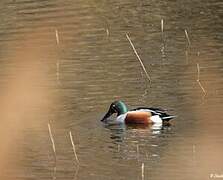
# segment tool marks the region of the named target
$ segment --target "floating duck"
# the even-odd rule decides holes
[[[175,116],[170,115],[166,113],[166,110],[159,108],[155,108],[139,107],[135,109],[129,110],[128,109],[124,102],[120,101],[114,101],[110,106],[108,111],[105,115],[101,121],[105,122],[109,122],[109,119],[108,119],[112,114],[117,113],[117,116],[115,120],[113,121],[116,123],[135,124],[159,124],[166,123],[170,120],[174,118]]]

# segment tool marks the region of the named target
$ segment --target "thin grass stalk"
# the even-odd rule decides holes
[[[189,64],[188,51],[186,49],[185,53],[186,59],[187,64]]]
[[[53,169],[53,173],[52,178],[54,180],[56,180],[56,176],[57,170],[56,164]]]
[[[58,30],[56,28],[55,30],[56,42],[58,46],[59,44],[59,37]]]
[[[139,147],[138,143],[136,147],[137,153],[137,159],[139,162]]]
[[[193,154],[196,153],[196,146],[194,145],[192,146]]]
[[[193,163],[195,163],[196,158],[195,160],[196,150],[196,145],[193,145],[192,148],[192,152],[193,154],[192,155],[193,159]],[[196,164],[194,164],[194,165],[195,165]]]
[[[50,139],[51,139],[52,147],[54,154],[55,160],[56,162],[56,150],[54,140],[52,133],[50,124],[48,122],[48,127]]]
[[[189,47],[191,44],[191,43],[187,30],[185,28],[185,35],[188,42]]]
[[[56,72],[57,82],[59,82],[60,78],[60,74],[59,70],[60,68],[60,64],[59,59],[56,64]]]
[[[164,21],[165,20],[161,19],[161,30],[163,36],[164,28]]]
[[[120,144],[118,144],[118,152],[120,152]]]
[[[79,164],[77,164],[77,167],[75,171],[74,178],[73,180],[76,180],[77,178],[78,173],[80,168]]]
[[[71,132],[70,130],[69,134],[72,146],[75,158],[78,164],[79,164],[79,160],[76,152],[75,146],[73,141],[73,137]]]
[[[60,62],[58,58],[58,61],[56,63],[56,72],[57,82],[59,82],[59,80],[60,72],[59,74],[60,68]],[[59,48],[59,41],[60,43],[59,38],[59,34],[57,29],[55,29],[56,43]]]
[[[198,84],[202,90],[205,95],[206,93],[206,91],[200,81],[200,67],[198,62],[197,64],[197,80]]]
[[[142,163],[141,170],[141,174],[142,180],[144,180],[144,163]]]
[[[110,29],[106,28],[106,35],[109,36],[110,34],[109,30]]]
[[[148,73],[147,72],[145,67],[141,59],[134,46],[129,36],[128,35],[127,33],[126,36],[133,50],[141,65],[144,72],[145,72],[146,76],[149,80],[151,83],[151,79]]]
[[[161,42],[161,47],[160,52],[161,50],[161,56],[162,60],[165,60],[166,56],[165,51],[165,46],[164,31],[164,21],[165,20],[161,19],[161,38],[162,44]]]

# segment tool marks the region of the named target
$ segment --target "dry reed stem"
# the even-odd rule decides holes
[[[57,82],[59,82],[59,67],[60,65],[59,58],[56,64],[56,70]],[[59,47],[59,34],[57,29],[55,29],[56,42]]]
[[[118,152],[120,152],[120,144],[118,144]]]
[[[56,64],[57,72],[59,72],[59,65],[60,67],[59,59]]]
[[[69,134],[72,146],[75,157],[76,160],[79,165],[79,161],[76,151],[75,146],[73,140],[72,134],[70,130]]]
[[[142,180],[144,180],[144,163],[142,163],[141,170],[141,174]]]
[[[186,49],[185,53],[187,64],[189,64],[188,51]]]
[[[189,47],[191,44],[187,30],[185,28],[185,35],[188,42]]]
[[[126,32],[126,36],[132,48],[140,63],[142,67],[142,68],[144,71],[146,75],[146,76],[149,80],[151,83],[151,79],[148,73],[147,72],[145,67],[142,61],[135,48],[130,38]]]
[[[198,84],[202,90],[205,95],[206,93],[206,92],[203,86],[200,81],[200,67],[198,62],[197,64],[197,74],[198,72],[197,76],[197,80]]]
[[[163,35],[164,29],[164,22],[162,18],[161,21],[161,31]]]
[[[194,145],[192,146],[193,152],[193,154],[196,153],[196,146]]]
[[[136,149],[137,147],[136,151],[137,149],[137,159],[139,159],[139,146],[138,143]]]
[[[58,46],[59,44],[59,39],[58,30],[56,28],[55,32],[56,38],[56,42]]]
[[[110,32],[109,34],[109,29],[107,27],[106,31],[106,35],[109,36]]]
[[[59,59],[56,64],[56,69],[57,81],[59,81],[59,70],[60,66]]]
[[[196,147],[193,143],[192,148],[192,158],[194,167],[196,167]]]
[[[48,128],[51,141],[54,154],[55,158],[56,161],[56,150],[54,140],[52,133],[50,124],[48,122]]]
[[[72,180],[76,180],[77,178],[77,177],[80,167],[78,163],[74,176],[74,179]]]
[[[162,42],[161,47],[160,51],[161,49],[161,54],[162,60],[164,60],[166,56],[165,53],[165,46],[164,33],[164,21],[165,20],[161,19],[161,36],[162,40],[161,38]]]
[[[53,176],[53,178],[51,179],[56,180],[56,177],[57,167],[55,166],[54,165],[53,172],[52,178]]]

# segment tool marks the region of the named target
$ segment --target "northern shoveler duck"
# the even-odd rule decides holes
[[[176,117],[166,113],[166,110],[165,110],[158,108],[154,108],[140,107],[135,109],[129,110],[128,109],[124,102],[120,101],[114,101],[110,106],[108,111],[105,115],[101,121],[106,122],[108,121],[108,119],[112,114],[117,113],[117,116],[115,120],[113,120],[117,123],[136,124],[152,124],[157,123],[161,124],[167,122],[173,118]]]

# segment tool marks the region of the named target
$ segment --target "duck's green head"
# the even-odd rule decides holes
[[[104,121],[113,114],[116,113],[117,113],[117,117],[118,116],[122,114],[124,114],[128,111],[127,107],[124,102],[120,101],[114,101],[110,106],[108,111],[105,115],[101,121]]]

